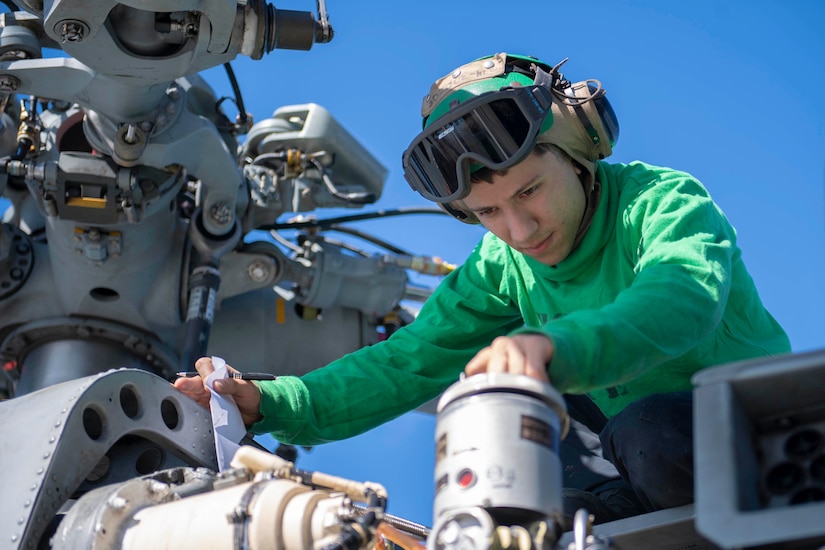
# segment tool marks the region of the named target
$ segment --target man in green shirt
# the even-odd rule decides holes
[[[307,375],[257,383],[228,379],[215,382],[216,391],[233,395],[253,433],[270,433],[284,443],[311,445],[351,437],[416,408],[437,396],[464,373],[501,372],[524,374],[547,382],[566,395],[574,429],[562,445],[565,512],[586,506],[602,522],[693,501],[691,376],[704,367],[790,351],[787,335],[763,306],[741,258],[734,230],[701,183],[687,173],[642,163],[612,164],[606,162],[619,133],[615,115],[598,81],[569,82],[558,70],[536,59],[503,53],[470,62],[435,82],[423,103],[424,130],[402,156],[405,175],[412,188],[463,222],[480,223],[489,231],[462,266],[446,277],[426,302],[415,321],[379,344],[363,348]],[[209,396],[198,378],[177,380],[177,387],[203,404]],[[212,371],[209,358],[196,363],[202,375]]]

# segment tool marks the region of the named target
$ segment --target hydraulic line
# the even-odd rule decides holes
[[[316,228],[319,229],[327,229],[331,226],[336,224],[389,217],[418,214],[425,214],[448,215],[442,209],[435,207],[427,207],[423,208],[415,207],[410,208],[403,208],[388,210],[381,210],[368,213],[351,215],[325,219],[321,220],[306,220],[290,222],[278,223],[262,226],[258,229],[267,230],[296,229]]]
[[[195,361],[206,354],[209,337],[213,320],[220,280],[220,271],[214,267],[206,265],[194,268],[190,277],[190,288],[185,326],[185,340],[180,362],[180,368],[184,370],[192,370]]]

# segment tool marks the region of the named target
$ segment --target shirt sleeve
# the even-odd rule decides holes
[[[626,383],[668,361],[686,354],[711,335],[721,320],[730,290],[733,266],[738,257],[735,232],[699,182],[683,173],[670,171],[657,182],[637,183],[635,192],[618,214],[616,230],[622,232],[632,249],[634,280],[612,303],[600,308],[576,311],[545,325],[540,330],[553,339],[556,350],[549,367],[550,380],[561,392],[582,393]]]
[[[458,378],[467,362],[496,336],[506,334],[523,323],[517,306],[498,292],[502,269],[500,262],[481,251],[483,242],[464,264],[444,279],[423,306],[415,321],[397,331],[387,340],[358,350],[301,377],[283,377],[273,382],[258,383],[262,393],[261,413],[264,418],[251,428],[254,433],[271,433],[278,440],[293,444],[309,445],[347,438],[366,431],[415,408],[436,397]]]

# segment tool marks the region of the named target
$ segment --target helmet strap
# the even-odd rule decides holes
[[[571,251],[576,250],[583,240],[591,224],[600,201],[601,193],[601,184],[595,178],[595,174],[591,175],[589,171],[584,170],[582,183],[585,193],[586,205]],[[588,185],[584,178],[592,178],[592,184]]]

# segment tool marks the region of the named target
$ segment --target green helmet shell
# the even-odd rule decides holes
[[[432,98],[439,94],[447,93],[423,118],[423,128],[426,128],[461,103],[484,94],[498,91],[505,87],[513,87],[530,86],[534,84],[534,78],[527,74],[514,70],[513,64],[523,65],[526,70],[533,63],[547,68],[547,65],[536,59],[525,56],[516,56],[504,54],[483,57],[456,69],[436,82],[431,89],[431,93],[425,97],[422,115],[428,103],[432,104]],[[553,125],[553,113],[548,112],[539,133],[543,133]],[[483,167],[481,164],[472,163],[471,173]]]
[[[423,127],[427,128],[430,124],[456,106],[468,100],[486,93],[497,91],[504,87],[511,86],[529,86],[533,84],[533,79],[527,75],[516,72],[511,72],[504,75],[489,78],[468,84],[454,91],[436,105],[430,114],[423,119]],[[549,113],[541,129],[542,133],[551,126],[553,121],[552,113]]]

